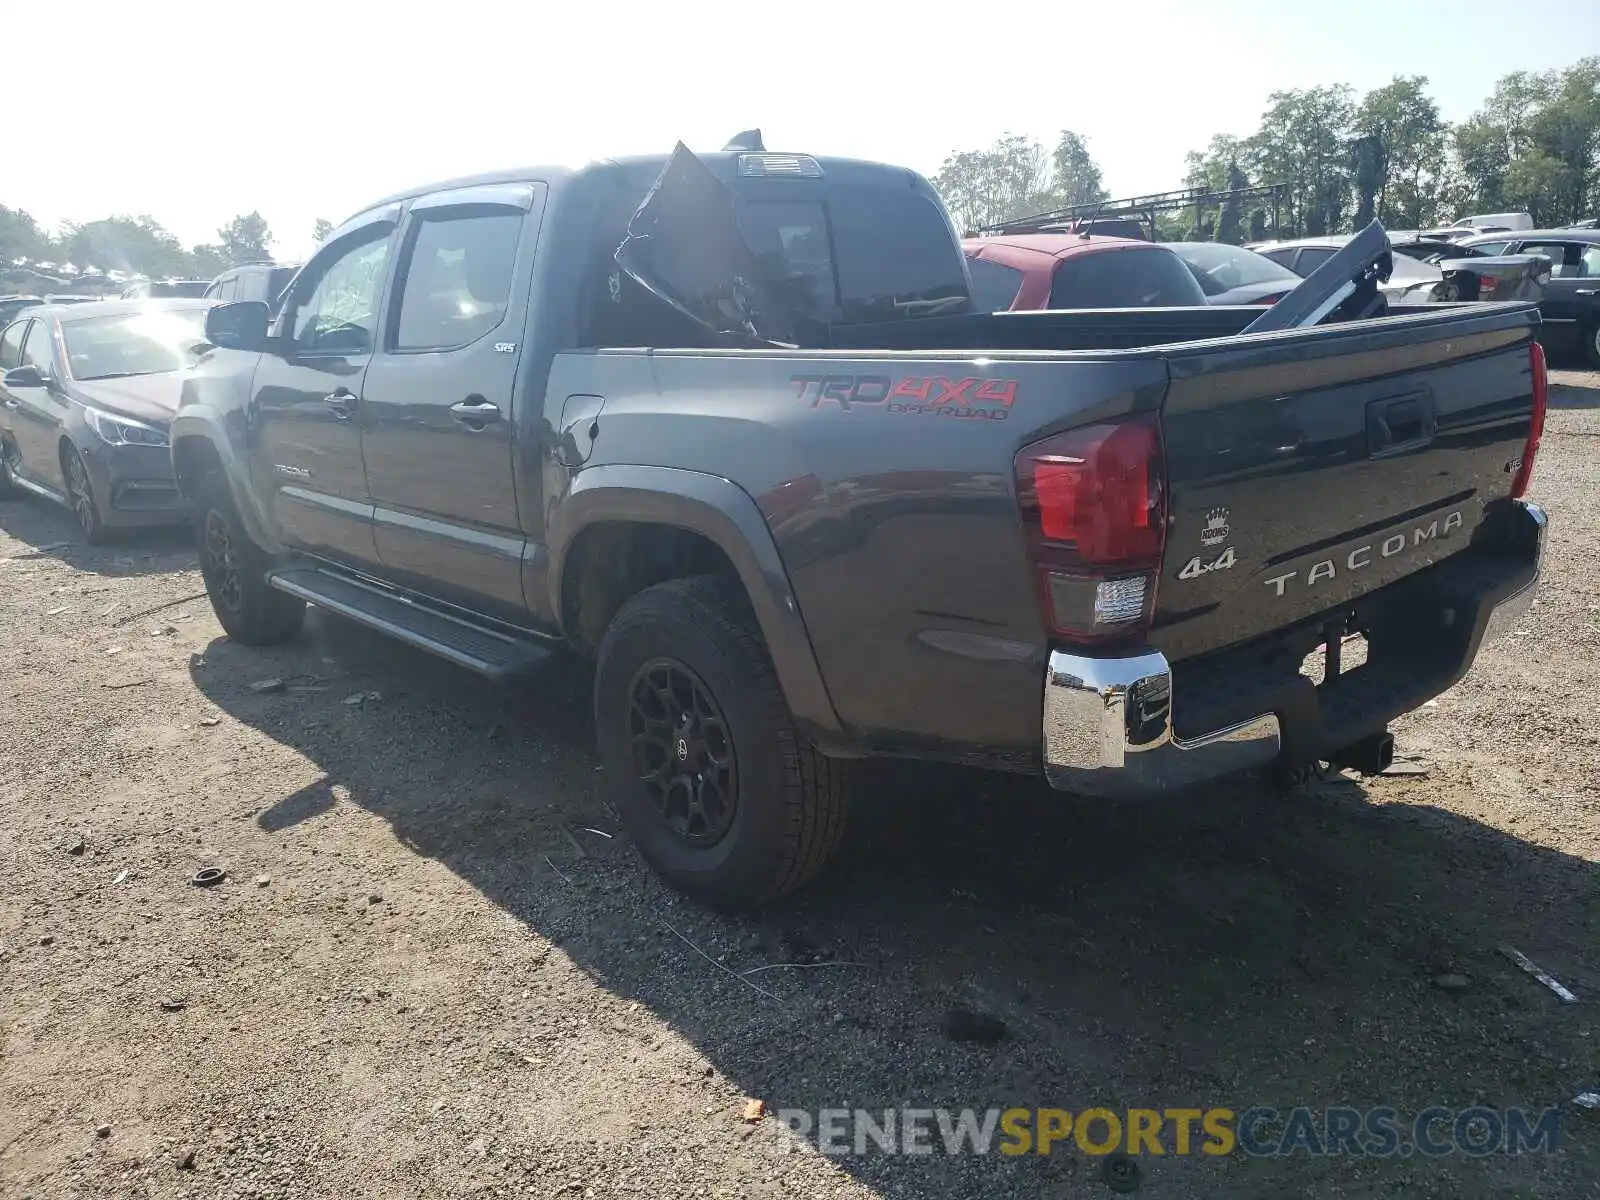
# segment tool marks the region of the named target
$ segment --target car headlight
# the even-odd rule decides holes
[[[168,433],[149,425],[110,415],[85,406],[84,413],[87,422],[102,441],[111,446],[133,445],[157,447],[167,447],[169,443]]]

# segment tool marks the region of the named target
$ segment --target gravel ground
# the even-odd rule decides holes
[[[846,1106],[1371,1107],[1563,1106],[1563,1154],[1477,1159],[1145,1158],[1143,1196],[1568,1197],[1600,1195],[1600,1118],[1567,1102],[1600,1086],[1600,591],[1600,374],[1562,373],[1534,491],[1554,514],[1546,590],[1523,631],[1486,650],[1469,679],[1395,730],[1422,775],[1319,783],[1285,798],[1246,781],[1141,806],[1076,803],[1022,780],[902,768],[872,774],[873,805],[836,872],[800,901],[753,919],[720,918],[673,897],[639,863],[602,797],[586,724],[586,680],[564,669],[512,694],[315,612],[295,644],[257,652],[228,643],[209,612],[186,538],[148,535],[103,550],[80,546],[66,515],[31,501],[0,506],[0,1197],[1029,1197],[1105,1195],[1100,1162],[1081,1154],[908,1157],[785,1152],[772,1117],[745,1121],[752,1098],[772,1109]],[[1499,955],[1514,944],[1573,988],[1581,1003],[1566,1005]],[[214,888],[189,883],[206,866],[228,872]],[[952,1008],[992,1017],[953,1029]]]

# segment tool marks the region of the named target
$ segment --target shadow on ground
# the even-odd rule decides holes
[[[111,577],[130,577],[164,573],[196,566],[193,531],[187,526],[118,531],[106,545],[88,545],[70,511],[40,498],[26,497],[13,500],[0,500],[0,531],[24,545],[9,552],[10,559],[55,559],[81,571]]]
[[[868,773],[868,812],[837,870],[803,899],[754,918],[723,918],[674,899],[640,864],[622,836],[611,842],[580,832],[583,825],[616,832],[591,752],[585,672],[564,666],[513,694],[315,611],[300,642],[268,653],[215,641],[194,680],[215,704],[310,757],[326,777],[258,815],[260,828],[277,832],[327,809],[339,784],[417,854],[436,860],[567,954],[614,994],[650,1006],[740,1088],[773,1108],[936,1106],[1192,1107],[1390,1106],[1409,1116],[1431,1105],[1546,1108],[1596,1084],[1594,1022],[1509,967],[1495,948],[1512,943],[1558,972],[1581,995],[1600,993],[1600,908],[1595,867],[1436,808],[1371,802],[1361,788],[1342,780],[1284,799],[1246,782],[1139,806],[1073,800],[1020,779],[905,768]],[[1474,1197],[1576,1195],[1600,1176],[1593,1127],[1567,1108],[1563,1156],[1483,1159],[1145,1159],[1145,1195]],[[1042,1157],[843,1157],[841,1165],[887,1197],[1106,1195],[1098,1161],[1074,1152]],[[250,679],[341,671],[339,686],[289,704],[249,692]],[[997,1044],[951,1041],[944,1028],[955,1007],[998,1018],[1006,1034]],[[794,963],[737,980],[688,950],[679,934],[736,971]],[[342,700],[361,688],[383,697],[355,709]],[[562,823],[585,840],[586,856],[574,853]]]

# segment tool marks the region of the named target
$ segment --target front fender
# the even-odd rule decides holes
[[[550,612],[561,613],[562,577],[568,550],[583,529],[600,521],[634,522],[679,527],[702,535],[718,546],[732,563],[748,595],[792,715],[823,741],[832,743],[843,730],[826,689],[810,638],[772,535],[755,501],[726,477],[669,467],[615,464],[590,467],[579,472],[558,508],[552,513],[547,533],[551,567],[548,576]]]
[[[252,485],[244,409],[236,407],[220,407],[203,399],[191,400],[190,383],[186,381],[183,402],[170,427],[174,472],[182,484],[181,460],[185,439],[198,439],[206,443],[215,454],[229,485],[237,511],[252,541],[272,556],[283,553],[284,547]]]

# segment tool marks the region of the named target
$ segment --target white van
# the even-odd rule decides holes
[[[1494,227],[1498,229],[1516,231],[1533,229],[1534,224],[1531,214],[1526,212],[1472,214],[1455,222],[1450,229]]]

